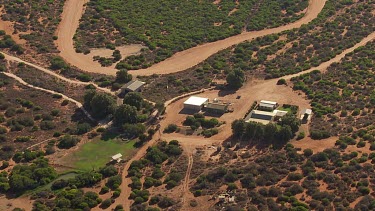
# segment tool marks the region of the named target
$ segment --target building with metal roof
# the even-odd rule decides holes
[[[271,112],[256,110],[254,110],[249,113],[249,115],[245,118],[245,122],[256,122],[264,124],[267,124],[273,121],[276,115],[276,113],[275,112]]]
[[[276,102],[271,101],[261,100],[259,104],[258,109],[266,111],[271,111],[277,108],[278,107],[278,103]]]
[[[191,96],[190,98],[183,103],[184,107],[184,109],[192,110],[196,111],[200,111],[203,107],[209,100],[208,98],[197,97],[195,96]]]
[[[143,87],[146,83],[138,80],[133,80],[125,84],[122,88],[122,92],[140,92]]]

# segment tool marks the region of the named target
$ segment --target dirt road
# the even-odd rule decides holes
[[[99,87],[98,85],[93,83],[74,80],[69,79],[63,76],[52,71],[34,64],[23,60],[17,57],[12,56],[0,51],[0,53],[4,54],[6,60],[20,63],[24,63],[26,65],[37,69],[55,77],[59,79],[72,84],[83,85],[93,85],[97,89],[110,94],[115,95],[115,92],[112,91],[106,88]]]
[[[152,66],[150,68],[132,71],[129,72],[134,75],[141,75],[164,74],[173,73],[185,70],[198,64],[219,51],[239,43],[259,37],[300,27],[301,25],[306,24],[315,19],[323,8],[327,0],[310,0],[305,16],[296,22],[275,28],[262,30],[260,31],[247,32],[218,41],[197,46],[177,53],[168,59]],[[113,75],[118,71],[116,69],[109,67],[103,67],[97,62],[95,62],[90,58],[82,54],[74,52],[73,37],[79,25],[79,21],[84,11],[84,4],[88,0],[67,0],[64,7],[61,21],[59,25],[57,34],[59,39],[56,42],[61,56],[69,63],[85,71],[90,72]]]
[[[96,120],[86,111],[81,103],[61,93],[46,89],[40,87],[34,86],[24,81],[24,80],[17,76],[11,73],[7,72],[0,72],[1,73],[7,76],[12,78],[22,84],[28,87],[35,89],[52,94],[58,94],[62,96],[62,98],[67,100],[73,103],[84,112],[87,117],[91,120],[95,122]]]

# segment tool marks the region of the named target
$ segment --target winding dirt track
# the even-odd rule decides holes
[[[134,75],[168,74],[185,70],[199,64],[210,56],[222,50],[245,41],[254,39],[255,38],[301,27],[304,24],[306,24],[315,19],[323,8],[327,0],[310,0],[307,10],[304,17],[297,21],[280,27],[258,31],[247,32],[214,42],[201,45],[179,52],[167,59],[146,69],[130,71],[129,72]],[[62,19],[59,25],[57,34],[58,36],[57,45],[61,56],[69,63],[85,71],[111,75],[115,75],[117,71],[116,69],[108,67],[102,67],[99,63],[95,62],[90,58],[82,54],[74,52],[73,38],[79,25],[79,21],[84,11],[84,4],[89,0],[67,0],[62,15]]]
[[[115,92],[112,91],[106,88],[99,87],[98,85],[93,83],[74,80],[69,79],[63,76],[52,71],[42,67],[29,62],[23,60],[17,57],[15,57],[0,51],[5,57],[6,60],[11,61],[17,62],[19,63],[23,63],[28,66],[35,68],[41,71],[57,78],[64,81],[72,84],[83,85],[93,85],[97,89],[110,94],[115,95]]]
[[[52,94],[58,94],[62,96],[62,98],[67,100],[73,103],[84,112],[87,117],[91,120],[95,122],[96,120],[86,111],[81,103],[61,93],[46,89],[32,85],[26,82],[21,78],[11,73],[7,72],[0,72],[3,74],[11,78],[28,87],[35,89]]]

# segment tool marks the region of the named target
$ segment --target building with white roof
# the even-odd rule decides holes
[[[303,123],[305,123],[311,120],[312,114],[312,110],[310,109],[303,109],[301,112],[300,119],[301,119]]]
[[[276,115],[276,113],[272,112],[262,111],[258,110],[254,110],[249,113],[249,115],[245,118],[245,122],[256,122],[261,123],[266,125],[267,124],[273,121]]]
[[[120,153],[117,154],[111,157],[113,162],[114,161],[120,162],[122,160],[121,157],[122,159],[122,154]]]
[[[209,100],[208,98],[197,97],[195,96],[191,96],[189,99],[184,102],[184,109],[192,110],[196,111],[200,111],[203,107]]]
[[[245,122],[256,122],[261,123],[266,125],[267,124],[271,122],[276,121],[287,114],[289,112],[280,110],[275,110],[271,112],[258,110],[252,110],[249,115],[245,118]]]
[[[278,103],[276,102],[271,101],[261,100],[259,104],[259,107],[258,107],[260,110],[271,111],[277,108],[278,107]]]

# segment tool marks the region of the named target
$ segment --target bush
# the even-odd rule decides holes
[[[305,153],[303,154],[307,157],[311,157],[309,156],[313,155],[313,150],[310,149],[306,149],[303,151]]]
[[[303,132],[300,132],[298,133],[297,140],[301,140],[301,139],[305,138],[305,132],[301,131]]]
[[[287,83],[285,79],[282,78],[277,81],[277,85],[287,85]]]
[[[103,194],[108,193],[110,189],[106,186],[102,187],[99,193],[99,194]]]
[[[233,190],[238,189],[237,185],[234,183],[229,183],[227,188],[229,191]]]
[[[56,56],[52,58],[50,62],[51,62],[51,69],[55,70],[64,69],[68,67],[68,66],[65,62],[61,57]]]
[[[303,177],[303,175],[298,173],[290,173],[287,178],[287,180],[292,181],[297,181],[302,179]]]
[[[364,141],[360,141],[359,143],[358,141],[357,147],[360,148],[365,147],[366,143]]]
[[[45,130],[51,130],[55,128],[56,127],[54,123],[52,121],[48,120],[45,120],[41,122],[40,125],[40,129]]]
[[[160,201],[158,202],[158,206],[163,209],[167,208],[174,205],[175,203],[173,199],[166,197],[162,197]]]
[[[122,183],[122,179],[120,175],[115,175],[117,176],[113,176],[109,178],[106,184],[106,186],[107,186],[111,189],[113,190],[118,188],[121,184]]]
[[[197,207],[198,205],[197,201],[195,200],[190,200],[189,206],[190,205],[192,207]]]
[[[169,124],[164,130],[163,132],[166,133],[171,133],[176,132],[178,128],[176,124]]]
[[[112,195],[112,198],[118,198],[120,196],[121,192],[119,191],[114,191]]]
[[[109,205],[110,207],[112,203],[111,199],[107,199],[103,201],[102,202],[100,206],[101,208],[105,209],[109,207]]]

